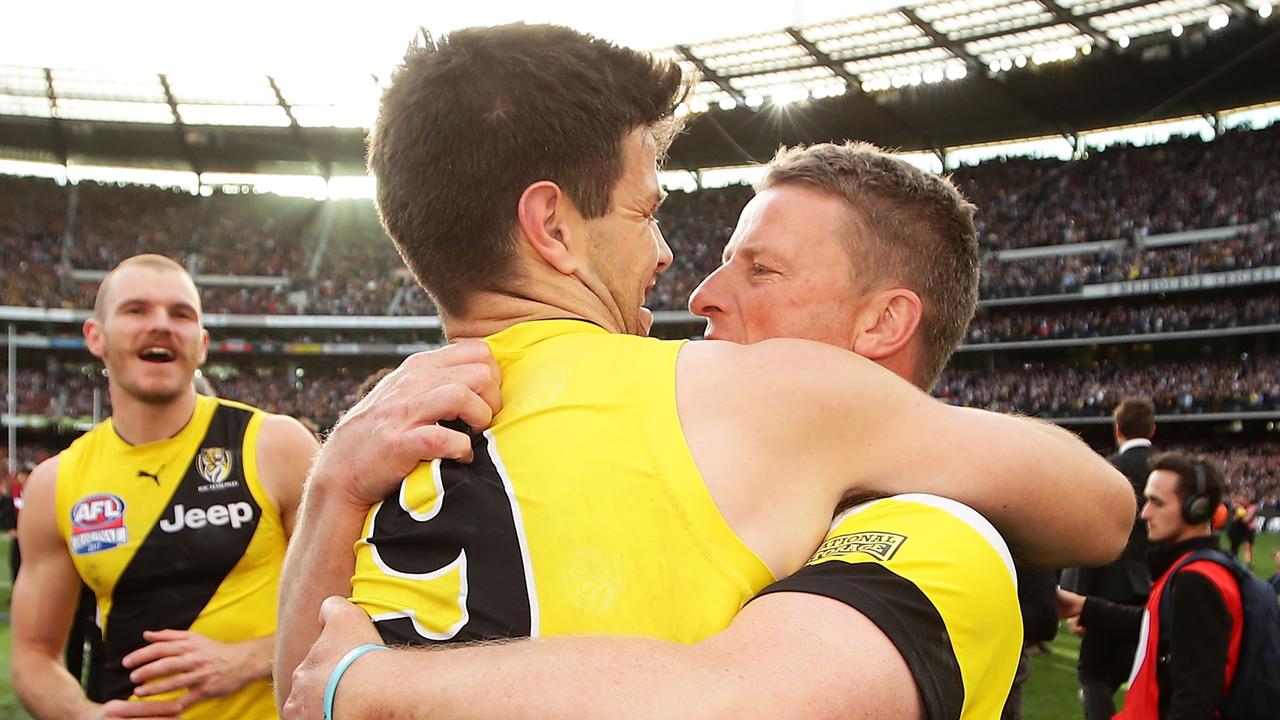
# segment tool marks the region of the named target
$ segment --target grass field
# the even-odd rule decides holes
[[[1075,668],[1079,647],[1079,638],[1063,630],[1054,641],[1052,654],[1033,656],[1031,675],[1024,689],[1023,715],[1026,720],[1079,720],[1082,716],[1075,675]],[[0,624],[0,720],[30,720],[14,696],[11,685],[9,666],[10,636],[8,618],[6,613]],[[1255,554],[1255,571],[1263,578],[1269,577],[1275,570],[1273,554],[1280,546],[1280,535],[1264,534],[1259,536]],[[10,587],[6,566],[0,577],[0,611],[7,612]],[[0,558],[7,558],[8,540],[0,535]]]

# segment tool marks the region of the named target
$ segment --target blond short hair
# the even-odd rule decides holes
[[[948,178],[926,172],[866,142],[849,142],[779,149],[756,190],[779,186],[806,186],[844,200],[850,211],[849,231],[841,238],[863,290],[887,281],[910,289],[918,294],[924,307],[920,328],[922,354],[914,382],[926,390],[932,386],[961,340],[974,313],[978,298],[979,258],[974,205],[968,202]]]
[[[189,273],[182,265],[170,258],[162,255],[151,253],[146,253],[126,258],[109,271],[100,283],[96,295],[93,310],[93,316],[100,321],[104,318],[107,307],[107,298],[110,285],[117,273],[123,269],[131,267],[143,267],[159,271],[179,272],[183,275],[195,286],[194,282]],[[197,310],[200,310],[199,302],[199,294],[197,290],[196,294]]]

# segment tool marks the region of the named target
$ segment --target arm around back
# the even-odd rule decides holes
[[[365,655],[344,674],[336,696],[335,715],[352,720],[380,718],[435,718],[446,720],[573,718],[580,720],[688,718],[695,720],[795,717],[816,718],[923,718],[923,707],[910,670],[891,641],[865,616],[836,600],[797,593],[780,593],[760,598],[744,608],[727,631],[693,646],[657,640],[601,637],[557,638],[440,650],[401,649]],[[300,707],[286,707],[285,720],[312,716]]]
[[[871,361],[831,346],[796,340],[771,340],[744,347],[723,343],[696,343],[681,355],[680,380],[701,403],[681,402],[681,412],[718,413],[721,451],[736,446],[752,461],[775,466],[745,493],[755,501],[777,491],[768,478],[790,480],[786,493],[804,492],[796,480],[819,485],[813,492],[824,499],[922,492],[953,498],[977,510],[998,528],[1021,561],[1038,566],[1096,565],[1112,560],[1125,545],[1136,508],[1128,480],[1072,433],[1036,420],[947,405]],[[694,446],[700,469],[704,465]]]

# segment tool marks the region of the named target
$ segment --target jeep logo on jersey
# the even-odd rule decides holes
[[[254,508],[247,502],[236,502],[229,505],[214,504],[206,508],[187,508],[182,504],[178,504],[173,507],[173,517],[160,520],[159,526],[164,532],[175,533],[185,529],[199,530],[208,526],[230,526],[237,529],[254,519]]]
[[[125,525],[125,504],[119,496],[106,494],[84,497],[74,504],[71,510],[72,530],[70,543],[73,553],[83,555],[111,549],[126,543],[128,535]]]
[[[205,481],[213,485],[220,485],[230,476],[233,466],[233,457],[230,451],[225,448],[202,448],[196,456],[196,467],[199,474]]]

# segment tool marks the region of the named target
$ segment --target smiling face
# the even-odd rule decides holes
[[[856,286],[866,274],[857,272],[842,240],[853,231],[848,205],[834,196],[799,185],[779,185],[760,192],[746,207],[724,252],[723,264],[702,282],[690,298],[689,308],[694,314],[707,318],[706,338],[742,343],[752,343],[779,337],[807,339],[851,349],[856,333],[856,319],[869,294]]]
[[[202,327],[199,297],[190,276],[179,269],[146,263],[124,264],[112,272],[105,281],[93,317],[86,321],[84,329],[87,346],[92,353],[105,362],[113,388],[148,404],[164,404],[173,401],[191,389],[194,372],[205,361],[209,334]]]
[[[647,335],[652,323],[652,313],[643,305],[646,294],[656,281],[656,275],[670,265],[673,256],[659,228],[654,215],[665,196],[659,185],[656,169],[657,144],[649,128],[637,128],[623,138],[623,173],[611,192],[609,209],[604,216],[587,221],[589,268],[596,276],[607,303],[615,305],[621,314],[625,333]]]

